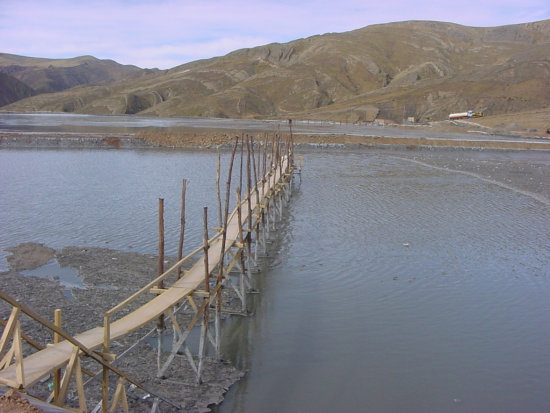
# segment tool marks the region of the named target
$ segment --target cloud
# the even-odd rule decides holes
[[[272,42],[284,42],[311,35],[352,30],[372,24],[406,20],[436,20],[476,26],[492,26],[540,20],[550,18],[550,8],[545,0],[525,0],[521,2],[509,0],[489,0],[482,2],[467,0],[462,2],[443,0],[436,2],[429,0],[406,1],[402,0],[373,1],[342,0],[338,2],[321,0],[287,1],[203,0],[199,2],[168,0],[137,0],[97,1],[76,2],[65,0],[51,0],[47,2],[39,0],[3,0],[0,16],[0,52],[46,57],[68,57],[85,54],[140,66],[166,68],[197,59],[222,55],[239,48],[256,46]]]

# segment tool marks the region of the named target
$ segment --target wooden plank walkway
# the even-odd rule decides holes
[[[135,310],[110,324],[110,340],[115,340],[127,335],[158,318],[162,314],[176,305],[204,285],[205,275],[204,258],[202,253],[190,269],[184,272],[183,276],[163,292]],[[53,344],[24,358],[23,362],[24,380],[21,388],[28,388],[49,374],[66,365],[69,361],[73,351],[74,345],[65,340],[57,344]],[[263,184],[263,190],[259,185],[259,191],[251,190],[251,212],[261,207],[262,200],[258,199],[258,194],[264,194],[267,198],[275,191],[280,189],[281,181],[289,167],[289,160],[285,156],[281,161],[281,167],[274,167]],[[100,326],[74,336],[75,340],[90,350],[96,350],[102,346],[104,341],[104,328]],[[236,209],[229,218],[227,224],[225,252],[229,251],[239,241],[241,228],[240,230]],[[211,274],[219,264],[222,256],[221,252],[222,246],[221,237],[217,237],[209,246],[209,274]],[[0,384],[11,386],[17,382],[17,370],[14,364],[0,371]],[[249,209],[242,207],[241,214],[242,222],[246,222],[249,215]],[[245,205],[246,198],[240,204]]]

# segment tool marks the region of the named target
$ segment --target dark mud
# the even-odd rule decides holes
[[[26,243],[9,249],[12,255],[9,259],[9,270],[0,274],[3,291],[33,309],[49,321],[53,321],[54,309],[62,309],[63,329],[73,335],[101,325],[105,312],[150,281],[156,273],[157,256],[123,252],[100,248],[67,247],[58,252],[39,244]],[[245,374],[226,362],[207,357],[202,375],[203,383],[199,384],[185,355],[176,357],[162,379],[157,378],[157,350],[143,337],[148,334],[153,343],[157,341],[156,322],[150,324],[122,339],[113,342],[111,350],[118,355],[116,366],[141,383],[150,391],[165,397],[188,412],[208,412],[211,405],[220,403],[226,390]],[[58,279],[49,279],[23,275],[20,271],[33,269],[49,260],[54,256],[61,267],[67,266],[77,270],[82,280],[83,288],[72,288],[71,295],[67,295]],[[42,345],[52,341],[52,333],[26,316],[21,316],[22,331]],[[131,412],[150,411],[154,397],[138,388],[128,388],[127,393]],[[100,400],[101,388],[101,374],[85,386],[89,409]],[[223,289],[223,317],[240,310],[240,302],[230,289]],[[40,398],[46,398],[49,394],[50,377],[32,387],[30,393]],[[185,328],[194,313],[188,308],[182,308],[176,315],[179,324]],[[116,319],[152,297],[145,293],[135,304],[117,313]],[[6,303],[0,302],[0,316],[7,321],[11,308]],[[99,366],[91,360],[83,359],[83,366],[93,372],[100,372]],[[181,411],[162,401],[159,406],[161,412]],[[111,396],[117,383],[114,375],[110,380]],[[28,353],[35,351],[26,343],[24,351]],[[176,260],[168,257],[165,268]],[[172,331],[169,324],[167,332]],[[71,398],[76,402],[74,393]],[[91,378],[84,376],[85,381]]]

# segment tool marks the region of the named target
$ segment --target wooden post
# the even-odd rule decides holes
[[[254,174],[253,176],[254,180],[254,185],[256,200],[256,209],[258,214],[256,217],[255,228],[255,239],[254,260],[255,266],[257,261],[258,240],[260,235],[259,232],[259,214],[261,209],[260,202],[261,204],[258,183],[258,173],[257,168],[259,171],[259,159],[258,162],[258,169],[257,167],[255,157],[255,152],[254,148],[255,144],[254,140],[252,138],[251,151],[252,159],[252,163]],[[250,262],[248,270],[250,273]],[[251,232],[254,228],[249,228]],[[250,256],[247,258],[252,259],[252,257]]]
[[[102,413],[107,413],[108,405],[109,397],[108,399],[109,376],[109,371],[108,367],[104,363],[102,373]],[[104,328],[103,351],[103,358],[105,362],[109,362],[107,356],[110,351],[110,317],[107,313],[104,317]]]
[[[263,160],[263,166],[261,175],[262,177],[262,195],[261,193],[262,199],[262,203],[264,202],[265,194],[265,181],[266,175],[267,151],[267,147],[268,141],[267,136],[264,136],[263,152],[262,156]]]
[[[230,160],[228,175],[226,186],[225,208],[224,215],[224,223],[221,244],[221,248],[219,264],[219,271],[217,281],[216,310],[216,315],[218,318],[221,311],[222,300],[221,293],[221,285],[223,281],[225,248],[227,233],[228,218],[229,212],[229,202],[231,183],[233,164],[236,151],[240,139],[236,137]],[[217,358],[220,359],[219,347],[219,335],[216,338],[216,346]]]
[[[242,224],[241,201],[241,189],[237,187],[236,191],[237,201],[237,212],[239,232],[239,241],[241,245],[240,258],[241,269],[240,282],[241,303],[241,307],[243,314],[246,310],[246,296],[244,275],[245,273],[245,263],[244,258],[242,253],[244,246],[244,241]]]
[[[121,376],[118,381],[116,390],[113,399],[113,401],[110,412],[115,413],[117,409],[119,402],[121,403],[121,407],[123,412],[128,412],[129,410],[125,388],[125,379]]]
[[[241,142],[240,159],[240,163],[239,182],[239,187],[242,188],[243,174],[243,167],[244,147],[244,139],[248,140],[248,134],[247,134],[242,137]]]
[[[183,255],[183,248],[185,228],[185,202],[186,190],[187,180],[183,178],[182,183],[181,208],[180,223],[180,235],[179,239],[178,258],[178,263],[182,259]],[[177,273],[177,279],[181,279],[181,273],[182,271],[180,266]]]
[[[231,182],[234,159],[237,147],[240,139],[236,137],[230,161],[227,181],[226,184],[225,209],[224,210],[224,220],[222,238],[222,245],[220,261],[219,268],[220,269],[217,280],[218,283],[221,283],[223,278],[225,247],[227,232],[227,227],[229,211],[229,202]],[[221,307],[221,292],[218,298],[218,303]]]
[[[278,139],[277,149],[276,160],[276,164],[279,170],[279,174],[280,180],[282,177],[282,149],[281,151],[282,141],[281,136],[279,136]]]
[[[262,202],[262,211],[261,215],[263,231],[262,232],[264,251],[265,252],[267,247],[266,242],[266,213],[267,205],[263,204],[267,202],[266,199],[266,193],[265,188],[266,180],[266,176],[268,172],[267,165],[267,155],[268,137],[266,134],[264,137],[263,159],[262,180],[262,193],[261,195],[262,199],[261,204]]]
[[[259,200],[258,177],[258,174],[256,161],[255,156],[255,150],[254,148],[255,144],[254,139],[251,139],[251,153],[252,159],[253,179],[256,197],[256,201],[257,205],[260,201]],[[259,168],[259,163],[258,165],[258,170]]]
[[[157,276],[163,275],[164,271],[164,202],[164,198],[158,198],[158,263]],[[164,317],[164,313],[159,315],[157,322],[157,371],[161,366],[161,357],[163,341],[163,332],[166,328]],[[161,291],[164,287],[164,280],[160,280],[157,284],[157,288]]]
[[[289,119],[290,136],[289,153],[289,165],[294,165],[294,139],[292,131],[292,119]]]
[[[164,271],[164,199],[159,197],[158,202],[158,228],[159,232],[158,243],[158,266],[157,275],[160,276]],[[161,280],[158,285],[158,288],[163,288]]]
[[[221,200],[220,179],[220,174],[221,164],[220,153],[218,149],[217,171],[217,175],[216,184],[217,192],[218,214],[218,227],[220,227],[221,228],[223,224],[222,219],[222,207]]]
[[[210,287],[209,286],[209,274],[210,276],[209,267],[209,263],[208,252],[209,248],[208,239],[208,208],[204,206],[203,211],[203,244],[204,254],[205,288],[204,286],[206,292],[209,292]]]
[[[61,369],[56,369],[54,373],[54,403],[57,404],[61,401],[59,399],[60,393],[61,373]],[[61,309],[56,309],[54,312],[54,323],[57,328],[62,328],[62,316]],[[54,332],[54,344],[60,343],[61,339],[58,333]]]
[[[158,247],[158,268],[157,275],[159,276],[164,273],[164,199],[159,197],[158,202],[158,228],[159,232]],[[164,314],[160,314],[157,324],[157,330],[164,330],[165,326],[164,319]],[[157,289],[164,289],[164,281],[160,280],[157,285]]]
[[[248,217],[248,231],[246,239],[247,247],[247,255],[250,260],[251,254],[252,220],[251,197],[252,188],[251,185],[251,156],[250,141],[247,136],[246,146],[247,144],[247,189],[248,197],[247,195]]]
[[[203,207],[203,233],[204,265],[205,289],[207,296],[203,298],[203,307],[204,305],[203,320],[201,330],[199,346],[199,361],[197,371],[197,381],[200,385],[202,383],[201,374],[202,374],[203,360],[205,349],[206,338],[208,333],[209,313],[209,297],[210,287],[209,280],[210,276],[208,252],[209,248],[208,239],[208,221],[207,214],[208,207]]]
[[[18,318],[15,322],[15,325],[13,339],[13,345],[15,361],[16,376],[17,382],[21,387],[24,387],[24,377],[23,354],[23,349],[21,335],[21,328],[20,321]]]

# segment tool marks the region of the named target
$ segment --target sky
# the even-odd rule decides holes
[[[144,68],[167,69],[190,61],[224,55],[234,50],[277,42],[281,43],[318,34],[349,31],[370,25],[409,20],[432,20],[450,22],[470,26],[487,27],[530,22],[550,19],[550,0],[544,0],[376,0],[304,0],[258,0],[254,1],[236,0],[39,0],[0,0],[0,52],[34,57],[61,58],[91,55],[101,59],[111,59],[123,64],[131,64]]]

